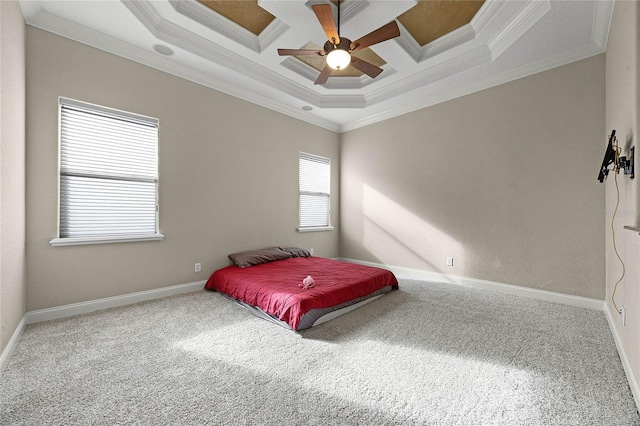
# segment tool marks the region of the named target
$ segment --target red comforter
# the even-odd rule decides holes
[[[388,270],[318,257],[296,257],[243,268],[233,265],[214,271],[204,288],[218,291],[248,304],[255,306],[289,324],[293,330],[297,330],[300,320],[304,314],[313,309],[333,307],[360,297],[366,296],[386,286],[397,286],[398,282],[393,273]],[[310,275],[315,281],[314,287],[307,289],[298,287],[305,277]]]

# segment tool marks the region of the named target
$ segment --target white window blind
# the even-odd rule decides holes
[[[331,159],[301,152],[299,154],[299,230],[307,230],[315,228],[326,229],[331,227],[330,220],[330,160]]]
[[[158,121],[155,119],[66,99],[60,99],[60,224],[59,233],[60,239],[106,237],[128,237],[158,235],[158,206],[157,199],[158,177]]]

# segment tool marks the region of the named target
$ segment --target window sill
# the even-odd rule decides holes
[[[164,234],[149,234],[134,236],[108,236],[88,237],[66,238],[56,238],[51,240],[50,244],[55,247],[59,246],[80,245],[114,243],[131,242],[146,241],[155,241],[164,239]]]
[[[334,227],[332,226],[326,226],[322,227],[308,227],[301,228],[299,227],[295,229],[299,232],[311,232],[326,231],[330,231],[334,229]]]

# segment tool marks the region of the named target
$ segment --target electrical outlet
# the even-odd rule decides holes
[[[312,248],[310,248],[309,251],[312,256],[314,253],[314,249]]]
[[[195,263],[195,271],[196,273],[201,272],[202,268],[201,270],[201,263]]]
[[[626,324],[626,309],[623,305],[621,308],[621,313],[620,311],[622,318],[622,325],[625,326]]]
[[[446,262],[447,266],[453,266],[453,257],[447,257]]]

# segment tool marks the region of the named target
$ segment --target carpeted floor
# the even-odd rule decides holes
[[[399,289],[359,309],[310,330],[297,334],[255,317],[218,294],[204,291],[28,326],[3,375],[0,387],[0,425],[182,424],[247,425],[640,425],[640,420],[603,312],[578,308],[463,287],[403,280]]]

